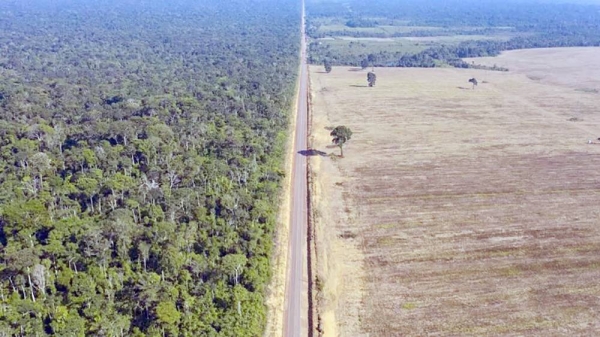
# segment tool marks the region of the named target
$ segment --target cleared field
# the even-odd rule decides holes
[[[547,83],[570,87],[580,91],[596,93],[600,92],[600,48],[580,47],[578,48],[559,48],[518,50],[505,52],[496,57],[469,58],[464,61],[491,66],[496,65],[508,68],[513,72],[527,75],[530,79]]]
[[[327,25],[320,26],[318,31],[321,33],[330,34],[335,34],[335,32],[340,32],[345,31],[359,33],[382,34],[409,33],[419,31],[443,31],[443,29],[439,27],[427,26],[404,26],[400,25],[394,26],[388,25],[384,25],[373,27],[349,27],[343,24],[333,24]]]
[[[516,36],[516,34],[511,34],[507,33],[505,34],[483,35],[455,35],[443,36],[445,35],[438,36],[416,37],[407,37],[402,39],[414,42],[435,42],[439,44],[451,45],[456,44],[467,41],[507,41]]]
[[[600,95],[549,82],[527,78],[526,69],[521,73],[450,69],[375,69],[378,77],[376,88],[366,88],[366,73],[337,67],[329,74],[320,73],[321,67],[311,68],[313,100],[312,148],[338,155],[339,150],[330,146],[327,126],[346,125],[355,132],[344,151],[345,157],[312,156],[319,265],[318,275],[323,284],[324,336],[594,336],[600,329],[600,206],[600,145],[588,145],[586,141],[600,137]],[[473,91],[466,81],[475,76],[481,84]],[[549,66],[547,71],[560,78],[558,71]],[[563,77],[575,76],[571,69]],[[532,63],[540,55],[531,55]]]
[[[379,38],[363,38],[359,39],[353,38],[325,38],[318,41],[327,48],[333,51],[334,55],[344,55],[349,54],[362,55],[366,55],[370,53],[379,53],[381,52],[394,53],[398,52],[408,54],[415,54],[433,46],[439,45],[438,43],[427,41],[424,42],[412,41],[405,39]]]
[[[445,35],[421,37],[357,37],[343,36],[329,37],[318,39],[320,41],[331,41],[335,40],[340,41],[347,41],[362,42],[366,41],[371,42],[394,43],[419,42],[436,42],[436,45],[442,43],[448,45],[459,44],[457,43],[468,41],[483,41],[487,40],[492,41],[507,41],[516,35],[505,34],[503,35]]]

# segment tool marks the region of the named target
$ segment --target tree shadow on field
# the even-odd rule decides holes
[[[328,154],[322,151],[314,149],[306,149],[308,150],[304,150],[298,151],[298,153],[304,156],[327,156]]]
[[[365,70],[362,68],[358,67],[354,67],[347,70],[350,71],[355,72]]]
[[[463,90],[472,90],[472,88],[465,87],[459,86],[456,88]]]
[[[348,85],[351,87],[357,87],[364,88],[369,86],[367,85]]]
[[[316,71],[316,73],[322,74],[326,74],[328,72],[324,71]]]

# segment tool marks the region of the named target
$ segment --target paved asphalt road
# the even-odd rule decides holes
[[[307,149],[307,110],[308,78],[306,60],[306,39],[304,29],[304,3],[302,3],[302,39],[301,66],[297,107],[296,133],[294,145],[294,157],[292,177],[292,196],[289,249],[286,288],[286,302],[284,322],[284,337],[296,337],[307,336],[308,331],[301,318],[305,292],[303,292],[303,279],[304,257],[303,250],[306,246],[307,214],[307,158],[298,152]]]

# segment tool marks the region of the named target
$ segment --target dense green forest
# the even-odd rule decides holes
[[[317,64],[328,58],[334,65],[358,65],[371,54],[375,66],[430,67],[449,65],[460,67],[473,66],[462,61],[462,57],[494,56],[505,50],[551,47],[586,46],[600,46],[600,5],[570,4],[565,1],[545,1],[451,0],[447,1],[427,0],[381,0],[370,2],[355,0],[341,2],[309,0],[307,4],[308,22],[308,32],[313,40],[310,46],[311,63]],[[329,41],[319,39],[342,37],[368,38],[439,37],[461,36],[460,40],[440,39],[427,47],[408,50],[398,48],[370,51],[368,45],[359,39],[349,48],[338,48]]]
[[[270,258],[288,117],[298,68],[300,1],[290,0],[101,1],[35,0],[0,2],[0,324],[0,336],[261,336],[265,322],[264,292],[270,277]]]

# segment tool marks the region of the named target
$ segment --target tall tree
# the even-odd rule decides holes
[[[369,72],[367,75],[367,79],[369,87],[371,87],[375,86],[376,82],[376,74],[373,72]]]
[[[340,149],[341,153],[341,157],[343,157],[343,147],[346,142],[351,139],[352,133],[352,131],[347,127],[342,125],[336,127],[331,131],[330,136],[332,136],[333,137],[332,142],[337,145]]]
[[[327,59],[325,59],[324,62],[324,67],[326,72],[329,73],[331,72],[332,68],[331,62]]]
[[[467,81],[470,83],[472,83],[472,89],[474,89],[476,85],[477,87],[478,83],[478,80],[477,82],[476,78],[472,78]]]

